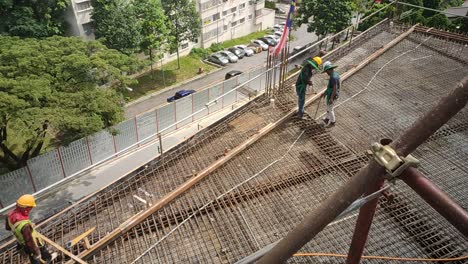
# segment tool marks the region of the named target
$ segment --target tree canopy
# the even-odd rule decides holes
[[[297,25],[308,24],[307,31],[310,32],[314,32],[318,35],[323,36],[329,33],[335,33],[342,30],[351,24],[351,16],[354,6],[350,0],[339,1],[317,0],[303,0],[296,19],[295,18]]]
[[[162,0],[163,9],[169,21],[171,39],[171,50],[177,52],[178,66],[180,69],[179,54],[179,47],[183,41],[196,41],[200,35],[201,31],[201,21],[198,13],[195,6],[195,1],[191,0]]]
[[[32,37],[41,38],[54,35],[60,35],[65,32],[67,25],[64,19],[64,13],[68,5],[69,1],[65,0],[49,0],[45,1],[27,0],[18,1],[14,0],[0,0],[0,34],[24,37]]]
[[[111,48],[116,49],[127,54],[143,51],[149,51],[152,58],[152,50],[164,51],[165,44],[168,40],[167,20],[162,9],[161,4],[159,0],[141,0],[137,1],[115,0],[92,0],[93,8],[92,15],[96,38],[101,40],[107,46]]]
[[[137,59],[107,48],[97,41],[84,42],[80,38],[54,36],[42,40],[32,39],[21,39],[17,37],[0,36],[0,167],[12,170],[22,166],[30,158],[38,155],[47,144],[65,144],[115,124],[123,119],[123,100],[118,90],[133,82],[125,73],[132,73],[143,67]]]

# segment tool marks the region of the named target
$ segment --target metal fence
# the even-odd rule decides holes
[[[202,90],[171,103],[136,116],[114,126],[113,130],[118,132],[114,135],[107,130],[103,130],[92,135],[73,142],[67,146],[63,146],[34,158],[28,160],[26,167],[14,171],[0,176],[0,209],[12,204],[19,195],[27,193],[33,193],[38,194],[50,189],[93,167],[129,151],[134,150],[147,143],[153,142],[162,146],[167,135],[218,111],[229,107],[238,102],[252,99],[246,91],[260,93],[264,88],[265,80],[265,67],[260,67],[248,72]],[[163,151],[159,147],[159,154]]]

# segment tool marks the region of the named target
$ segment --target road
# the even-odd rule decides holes
[[[267,52],[263,52],[250,57],[246,57],[236,63],[230,64],[223,68],[223,69],[191,82],[184,85],[178,86],[166,91],[160,93],[147,99],[131,105],[127,106],[125,110],[125,114],[126,118],[131,118],[139,114],[159,106],[166,104],[166,99],[171,96],[173,96],[176,91],[183,89],[192,89],[198,91],[219,82],[223,81],[226,73],[232,70],[239,70],[245,72],[249,71],[251,69],[264,65],[266,62]],[[309,43],[316,41],[317,39],[316,35],[312,33],[308,33],[306,24],[301,26],[301,27],[290,33],[294,36],[294,40],[290,44],[291,48],[298,46],[303,46]],[[282,20],[275,19],[278,24]]]

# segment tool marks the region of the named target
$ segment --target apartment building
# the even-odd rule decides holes
[[[202,33],[200,37],[199,45],[204,48],[208,47],[213,43],[217,43],[244,36],[255,31],[262,30],[273,26],[275,17],[274,11],[269,9],[265,9],[265,0],[197,0],[197,6],[202,22]]]
[[[91,0],[71,0],[71,1],[65,16],[66,20],[69,24],[69,30],[68,34],[74,36],[80,36],[87,40],[94,40],[95,38],[93,28],[91,21],[91,13],[93,9],[91,4]]]

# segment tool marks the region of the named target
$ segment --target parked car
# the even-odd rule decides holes
[[[248,56],[252,56],[256,53],[255,52],[252,48],[248,47],[245,45],[239,45],[235,46],[235,47],[244,51],[245,52],[245,56],[250,57]]]
[[[245,51],[236,47],[232,47],[227,50],[231,52],[235,55],[240,59],[241,59],[246,55]]]
[[[220,54],[216,53],[211,55],[210,55],[207,60],[211,62],[215,63],[222,66],[226,66],[229,62],[228,58],[227,58]]]
[[[283,31],[284,30],[284,26],[283,26],[276,24],[273,28],[273,30],[278,31]]]
[[[286,12],[279,8],[275,8],[275,13],[278,14],[286,14]]]
[[[167,98],[167,102],[172,102],[179,99],[187,96],[196,92],[195,90],[181,90],[177,92],[176,92],[174,96]]]
[[[263,38],[271,40],[275,45],[278,43],[280,38],[276,37],[278,36],[267,35],[263,37]]]
[[[283,22],[279,23],[279,25],[284,27],[286,24],[286,22]]]
[[[275,31],[277,32],[274,32],[274,36],[276,36],[280,38],[281,38],[281,37],[283,33],[284,32],[279,31]],[[289,40],[289,37],[287,37],[287,40]]]
[[[227,73],[226,72],[225,79],[226,80],[227,80],[231,78],[239,75],[243,73],[242,71],[234,70],[232,71],[231,71]]]
[[[230,63],[236,63],[239,59],[238,57],[231,52],[229,51],[220,51],[219,54],[221,54],[223,56],[227,57]]]
[[[252,43],[247,46],[247,47],[253,50],[255,54],[260,53],[261,53],[263,49],[262,48],[260,45],[254,44]]]
[[[257,39],[265,43],[269,46],[274,46],[276,45],[276,41],[273,40],[269,38],[262,37],[262,38]]]
[[[268,45],[263,42],[264,41],[258,40],[252,40],[251,43],[258,46],[262,48],[263,51],[264,49],[264,51],[268,49]]]

